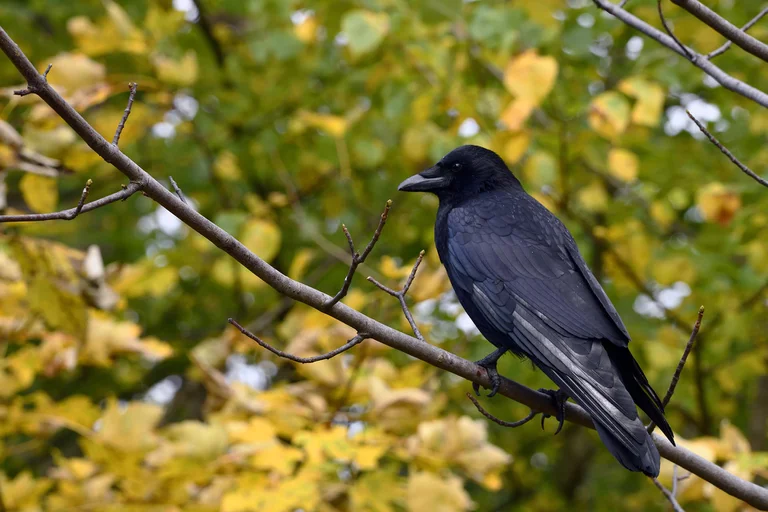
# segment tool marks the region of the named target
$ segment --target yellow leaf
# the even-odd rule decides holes
[[[704,219],[710,222],[716,222],[724,226],[729,224],[741,206],[741,199],[737,193],[729,190],[722,184],[717,182],[712,182],[699,189],[697,196],[697,205],[701,212]]]
[[[508,91],[520,100],[526,100],[533,107],[538,105],[550,92],[554,85],[558,70],[558,65],[556,59],[550,56],[539,56],[536,50],[527,50],[514,58],[509,62],[504,71],[503,82]]]
[[[334,137],[339,138],[343,137],[348,128],[348,123],[346,119],[339,116],[328,114],[322,114],[301,110],[298,115],[298,120],[309,126],[322,130]]]
[[[192,50],[188,50],[180,60],[176,60],[170,57],[157,53],[152,55],[151,60],[160,81],[172,85],[184,87],[192,85],[197,80],[198,74],[198,65],[196,53]]]
[[[657,126],[662,115],[664,102],[664,91],[662,87],[657,84],[638,77],[634,77],[620,81],[618,89],[625,94],[636,99],[631,115],[631,120],[634,124],[651,127]]]
[[[515,164],[522,158],[529,146],[532,138],[528,132],[517,132],[503,144],[502,154],[505,161],[509,164]]]
[[[724,458],[731,459],[740,455],[749,454],[751,451],[750,443],[742,433],[726,419],[722,421],[720,428],[720,434],[722,441],[722,447],[723,451],[720,455]]]
[[[622,95],[614,91],[609,91],[601,94],[594,98],[591,103],[588,116],[588,120],[591,128],[606,139],[613,140],[619,137],[626,129],[629,124],[630,116],[630,108],[627,99]]]
[[[95,436],[96,439],[112,448],[125,452],[138,452],[147,451],[157,445],[158,439],[154,429],[163,414],[163,408],[157,405],[141,402],[129,402],[126,406],[122,406],[114,399],[110,399],[101,421],[101,426]]]
[[[346,12],[342,18],[341,25],[342,31],[347,39],[350,52],[354,58],[375,50],[381,43],[388,32],[390,27],[389,16],[384,12],[375,12],[359,9]]]
[[[552,185],[555,181],[557,173],[557,163],[555,157],[547,151],[536,151],[527,159],[523,168],[523,176],[526,182],[530,184],[535,191],[546,185]]]
[[[608,156],[608,168],[611,175],[625,182],[632,182],[636,180],[638,174],[639,164],[639,160],[635,154],[628,150],[615,148],[610,150]]]
[[[317,18],[313,15],[308,15],[297,24],[294,27],[294,34],[299,40],[305,43],[310,43],[314,41],[316,36],[318,25]]]
[[[372,470],[376,468],[379,460],[389,448],[385,445],[379,445],[377,446],[360,446],[356,448],[354,455],[354,460],[360,470]]]
[[[19,182],[19,187],[26,203],[31,210],[40,213],[48,213],[55,210],[58,202],[58,192],[57,183],[55,178],[38,175],[29,173],[25,173]]]
[[[43,317],[49,327],[80,337],[85,335],[87,320],[87,306],[81,293],[82,279],[73,265],[73,260],[83,257],[82,253],[72,250],[61,244],[35,239],[20,237],[11,240],[10,244],[14,258],[20,265],[28,291],[27,300],[32,310]]]
[[[270,444],[275,441],[276,431],[270,422],[265,419],[258,417],[253,417],[247,422],[229,422],[227,426],[228,431],[231,442],[236,443],[255,444],[253,445],[264,444]]]
[[[605,211],[608,205],[609,197],[602,183],[598,180],[593,180],[590,185],[579,190],[577,194],[578,201],[587,211],[594,212],[598,212]]]
[[[224,427],[217,424],[188,420],[173,424],[164,429],[163,434],[166,440],[159,450],[148,456],[148,463],[153,464],[161,464],[173,458],[186,457],[206,461],[211,461],[225,453],[228,447],[228,440],[227,433]]]
[[[246,221],[241,230],[240,238],[242,243],[264,260],[268,262],[272,261],[279,252],[281,244],[281,233],[279,227],[273,222],[263,219],[254,219]]]
[[[273,471],[280,475],[285,476],[292,474],[296,466],[304,457],[304,453],[300,450],[288,445],[275,441],[264,449],[259,449],[250,459],[251,464],[258,469]]]
[[[238,162],[237,156],[229,150],[223,150],[216,158],[213,165],[214,173],[221,178],[230,181],[236,181],[242,179],[242,174]]]
[[[652,217],[661,227],[666,228],[670,226],[676,217],[675,213],[670,204],[666,201],[660,200],[662,201],[655,201],[651,204],[650,213]]]
[[[521,130],[525,122],[532,112],[535,105],[533,102],[526,98],[517,98],[512,100],[502,113],[500,119],[506,129],[514,131],[518,131]]]
[[[453,475],[438,475],[428,472],[415,472],[409,478],[407,485],[407,502],[408,510],[414,512],[430,511],[437,512],[460,512],[474,509],[475,505],[464,488],[462,480]]]
[[[106,69],[104,65],[92,60],[82,53],[70,53],[67,52],[58,54],[47,62],[53,65],[47,78],[50,83],[61,87],[71,94],[79,89],[92,86],[94,83],[103,81],[106,75]]]
[[[288,276],[295,280],[301,280],[315,255],[315,250],[306,248],[298,251],[291,264],[288,271]]]
[[[41,510],[40,505],[46,492],[50,489],[54,482],[46,478],[34,478],[29,471],[21,471],[13,480],[9,480],[4,473],[0,475],[0,484],[3,490],[3,502],[4,506],[7,510],[32,511]]]
[[[405,492],[404,483],[401,478],[391,472],[378,471],[374,473],[365,473],[355,480],[349,491],[351,505],[350,509],[359,512],[394,512],[401,509],[394,507],[402,502]]]

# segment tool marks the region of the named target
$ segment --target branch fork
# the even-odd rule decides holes
[[[322,310],[327,311],[347,295],[353,278],[358,266],[364,262],[373,249],[379,238],[386,222],[392,205],[392,200],[387,200],[384,210],[381,215],[378,225],[370,241],[365,248],[362,253],[357,252],[355,246],[353,239],[346,226],[342,223],[342,228],[348,243],[352,257],[352,261],[342,287],[334,296],[323,305]]]
[[[422,341],[426,341],[421,333],[414,319],[406,302],[405,297],[413,281],[425,254],[423,249],[419,254],[415,263],[402,289],[395,290],[382,284],[372,277],[368,275],[367,280],[386,293],[398,299],[403,312],[413,331],[416,338]]]

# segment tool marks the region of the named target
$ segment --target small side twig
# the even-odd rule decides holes
[[[654,477],[652,480],[654,484],[665,496],[672,506],[675,512],[685,512],[684,510],[677,501],[675,494],[667,489]]]
[[[692,61],[694,60],[694,56],[682,42],[676,37],[674,33],[669,26],[665,17],[663,13],[662,4],[662,0],[657,0],[657,8],[661,23],[662,23],[663,27],[667,33],[675,42],[680,48],[687,58]]]
[[[372,283],[380,289],[392,296],[397,298],[400,303],[402,310],[412,329],[416,338],[421,341],[425,341],[406,303],[405,297],[415,277],[417,271],[426,252],[422,249],[402,289],[398,291],[390,288],[380,283],[372,277],[368,275],[367,280]]]
[[[261,346],[279,357],[303,364],[313,363],[318,361],[330,359],[341,353],[346,351],[359,344],[370,336],[366,333],[359,333],[342,346],[327,353],[316,356],[305,358],[293,355],[282,351],[273,347],[245,328],[232,318],[228,318],[228,322],[238,329],[240,332],[254,341]]]
[[[53,220],[71,220],[79,215],[117,201],[124,200],[140,189],[140,185],[132,181],[120,191],[92,202],[84,204],[89,193],[92,182],[89,178],[82,193],[79,201],[76,207],[58,212],[41,214],[6,215],[0,216],[0,223],[15,222],[29,222]]]
[[[125,109],[122,117],[116,129],[112,142],[112,146],[117,146],[122,132],[129,115],[130,115],[132,107],[137,90],[137,83],[131,82],[128,86],[130,91],[127,105]]]
[[[768,180],[763,179],[742,163],[721,143],[709,132],[703,124],[688,111],[686,110],[688,117],[696,124],[699,129],[710,141],[714,145],[740,169],[746,174],[762,185],[768,187]]]
[[[466,393],[467,396],[472,402],[481,414],[490,420],[502,426],[510,428],[515,428],[521,426],[530,421],[534,418],[537,412],[530,410],[529,414],[524,418],[514,422],[510,422],[499,419],[483,408],[474,396],[470,393]]]
[[[699,309],[697,318],[686,346],[679,362],[671,380],[667,391],[662,401],[662,406],[666,407],[670,401],[680,378],[681,374],[694,345],[697,336],[700,329],[705,309],[703,305]],[[647,428],[648,434],[652,433],[656,426],[652,421]]]
[[[710,60],[726,52],[732,46],[733,42],[729,39],[722,45],[705,56],[706,59]],[[753,26],[763,17],[768,13],[768,6],[766,6],[753,18],[743,26],[740,30],[745,33]]]
[[[392,200],[387,200],[384,210],[381,215],[378,225],[370,241],[361,254],[357,252],[351,235],[345,225],[341,225],[348,242],[352,256],[352,261],[342,287],[323,307],[323,310],[327,311],[346,296],[351,285],[352,279],[359,265],[363,263],[372,250],[379,238],[386,222],[392,204]]]
[[[186,198],[178,185],[172,176],[169,176],[169,180],[176,194],[184,203],[189,204]]]
[[[14,94],[21,97],[38,92],[37,88],[29,85],[24,89],[18,90],[14,90]],[[49,63],[45,71],[42,75],[43,81],[47,83],[47,77],[52,67],[52,63]]]

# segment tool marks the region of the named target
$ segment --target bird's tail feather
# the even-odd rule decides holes
[[[563,337],[549,327],[537,316],[522,308],[517,308],[514,314],[517,321],[512,337],[535,362],[537,366],[590,415],[603,442],[609,450],[623,466],[632,471],[640,471],[650,476],[658,476],[660,464],[659,453],[651,437],[647,432],[637,413],[635,403],[620,377],[620,372],[600,341],[578,340]]]
[[[643,371],[628,349],[611,345],[606,347],[610,358],[619,369],[626,387],[635,402],[660,429],[673,445],[675,445],[673,432],[664,415],[664,408],[660,399],[649,383]]]

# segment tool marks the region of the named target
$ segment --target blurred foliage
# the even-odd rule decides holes
[[[463,143],[478,143],[500,152],[530,191],[564,220],[634,336],[633,350],[658,392],[665,391],[701,303],[708,308],[699,341],[667,414],[682,444],[744,478],[768,479],[768,318],[764,293],[768,279],[768,195],[703,139],[683,113],[687,107],[709,125],[732,151],[758,172],[768,165],[768,112],[716,86],[688,63],[582,0],[529,2],[362,0],[358,2],[270,0],[202,0],[202,13],[191,0],[84,1],[6,0],[0,6],[0,22],[41,70],[53,63],[48,79],[109,141],[126,105],[128,81],[139,82],[139,93],[119,146],[160,181],[173,176],[194,206],[284,273],[333,294],[348,269],[342,221],[362,245],[371,234],[386,199],[395,201],[389,225],[344,302],[396,328],[408,330],[397,303],[362,279],[367,273],[393,285],[406,276],[419,249],[429,250],[409,296],[427,340],[472,360],[486,355],[492,347],[467,326],[432,247],[435,198],[397,196],[397,183]],[[665,510],[668,505],[649,480],[620,468],[591,431],[570,425],[556,438],[532,426],[507,431],[481,418],[464,396],[470,384],[369,340],[337,359],[304,366],[281,361],[225,326],[231,315],[286,351],[309,356],[337,347],[356,333],[322,314],[284,299],[151,201],[139,195],[66,222],[3,225],[0,229],[0,448],[2,459],[0,489],[5,510],[237,511],[560,510]],[[23,83],[6,59],[0,67],[0,205],[7,213],[52,211],[76,205],[86,179],[92,178],[91,200],[118,190],[124,178],[100,159],[38,98],[12,96]],[[693,476],[680,483],[680,500],[688,510],[746,510],[739,502]],[[667,13],[681,39],[704,52],[723,43],[715,32],[670,4]],[[757,86],[766,74],[757,60],[735,48],[716,60],[724,69]],[[505,357],[499,370],[535,388],[551,384],[528,364]],[[757,13],[757,2],[717,2],[710,5],[739,26]],[[484,402],[498,416],[514,420],[528,412],[521,405],[499,398]],[[633,0],[627,7],[658,27],[654,0]],[[665,462],[661,481],[670,486],[673,467]],[[768,38],[767,23],[758,23],[751,34]]]

